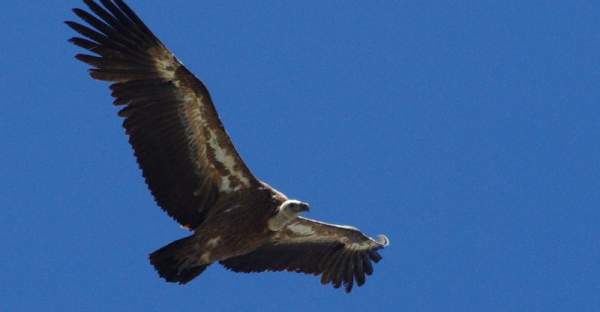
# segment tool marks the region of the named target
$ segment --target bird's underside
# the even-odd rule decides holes
[[[192,235],[169,244],[150,255],[150,260],[161,276],[170,282],[187,283],[202,272],[210,264],[216,262],[235,272],[288,271],[319,275],[323,284],[331,283],[336,288],[343,286],[349,292],[354,285],[361,286],[373,271],[372,262],[378,262],[381,258],[378,251],[389,244],[385,235],[373,240],[355,228],[324,223],[299,216],[309,208],[307,204],[290,199],[256,178],[241,159],[226,132],[213,105],[209,92],[200,80],[188,71],[122,0],[83,0],[89,10],[74,9],[74,13],[88,25],[67,21],[68,25],[82,36],[69,39],[72,43],[87,50],[92,54],[76,54],[77,59],[91,66],[90,75],[95,79],[111,82],[110,89],[125,129],[146,182],[157,204],[180,224],[192,231]]]

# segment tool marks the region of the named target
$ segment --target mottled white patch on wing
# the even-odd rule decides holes
[[[233,153],[236,153],[228,149],[220,143],[216,132],[212,130],[209,122],[200,110],[193,110],[190,117],[197,122],[201,129],[189,129],[196,133],[190,133],[189,138],[193,138],[199,136],[204,138],[205,142],[204,148],[198,151],[202,159],[209,159],[215,163],[211,164],[214,169],[219,171],[220,175],[220,181],[219,190],[226,193],[237,191],[244,187],[249,187],[251,183],[249,178],[240,170],[238,170],[239,166]],[[186,93],[183,98],[185,102],[197,103],[199,108],[203,105],[203,96],[195,97],[190,93]],[[200,190],[196,191],[200,194]]]
[[[219,191],[227,193],[234,192],[251,185],[252,177],[248,177],[243,170],[245,166],[241,161],[235,151],[230,146],[229,137],[217,128],[211,109],[206,107],[212,105],[204,93],[191,87],[189,82],[178,75],[178,71],[183,65],[174,55],[164,48],[152,48],[147,52],[153,56],[156,71],[163,79],[171,81],[175,87],[183,91],[177,94],[181,97],[187,108],[181,111],[185,115],[179,116],[185,120],[193,120],[194,122],[188,123],[186,128],[188,143],[193,151],[197,153],[198,158],[209,162],[205,164],[218,172],[212,177],[219,180]],[[203,192],[202,188],[194,191],[194,196],[199,196]]]
[[[359,251],[386,247],[389,243],[389,239],[384,235],[379,235],[374,239],[367,236],[355,227],[349,226],[332,224],[298,216],[297,221],[287,226],[288,232],[290,234],[287,240],[300,242],[307,241],[319,242],[334,241],[338,241],[344,244],[346,249],[355,251]],[[302,235],[303,230],[308,227],[315,232],[311,234]],[[295,235],[297,237],[291,237]]]
[[[210,147],[214,153],[215,161],[219,162],[227,171],[228,173],[232,175],[239,180],[241,184],[232,187],[232,181],[231,177],[227,175],[222,177],[221,182],[220,189],[225,192],[230,192],[240,190],[243,186],[247,187],[250,185],[250,181],[243,173],[236,169],[236,159],[230,152],[220,145],[214,132],[209,130],[209,136],[208,143]]]
[[[206,263],[210,262],[210,254],[212,253],[208,252],[204,252],[201,257],[200,260],[201,262]]]
[[[206,246],[212,248],[217,246],[217,245],[221,239],[221,237],[219,236],[216,237],[211,239],[207,241]]]
[[[152,48],[148,53],[155,55],[154,61],[159,75],[165,79],[170,80],[174,80],[177,68],[181,66],[181,63],[169,52],[164,49],[160,49]]]
[[[371,241],[364,241],[366,242],[356,243],[347,244],[345,247],[347,249],[354,251],[359,251],[372,249],[374,246],[373,242]]]
[[[314,230],[311,226],[298,223],[290,224],[287,228],[294,233],[298,235],[305,236],[309,235],[314,234]]]
[[[370,237],[366,240],[359,242],[351,242],[347,239],[342,239],[342,242],[345,244],[345,248],[350,250],[357,251],[367,250],[379,247],[386,247],[389,243],[389,239],[384,235],[379,235],[375,240]]]

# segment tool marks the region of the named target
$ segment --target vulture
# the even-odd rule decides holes
[[[291,271],[320,276],[320,282],[350,292],[354,285],[361,286],[373,271],[373,263],[382,259],[378,251],[389,244],[388,237],[381,235],[374,239],[353,227],[326,223],[299,216],[309,210],[309,204],[288,197],[254,176],[237,152],[221,122],[205,85],[190,72],[152,32],[131,8],[123,0],[83,0],[88,10],[73,8],[74,14],[85,23],[66,21],[67,25],[80,35],[69,40],[73,44],[86,50],[88,54],[76,54],[76,59],[91,66],[89,73],[93,79],[111,82],[109,87],[130,144],[149,190],[158,205],[191,234],[150,253],[149,259],[159,275],[168,282],[186,284],[203,272],[210,265],[216,262],[235,272]]]

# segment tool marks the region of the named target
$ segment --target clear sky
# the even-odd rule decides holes
[[[600,311],[600,3],[593,1],[212,1],[157,0],[128,1],[149,26],[209,88],[224,123],[243,158],[256,175],[288,195],[311,203],[310,218],[356,226],[370,235],[386,233],[392,241],[370,280],[351,294],[320,285],[317,277],[289,273],[235,274],[215,265],[185,287],[161,281],[147,260],[148,253],[187,234],[155,205],[143,182],[105,84],[89,79],[85,66],[72,58],[80,50],[66,42],[74,33],[62,23],[80,1],[2,1],[0,20],[3,29],[0,50],[0,136],[0,311]]]

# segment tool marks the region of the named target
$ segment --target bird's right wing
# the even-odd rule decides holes
[[[223,127],[215,109],[208,91],[200,80],[187,70],[122,0],[100,0],[101,5],[92,0],[83,0],[93,14],[83,10],[74,8],[74,13],[90,26],[68,21],[67,25],[83,36],[70,39],[72,43],[96,55],[78,54],[76,58],[92,66],[90,73],[94,79],[114,82],[110,88],[115,99],[114,104],[123,107],[119,114],[124,120],[123,125],[149,188],[158,204],[171,216],[184,226],[193,228],[200,224],[220,194],[235,192],[255,186],[259,183],[239,156]]]
[[[357,229],[351,227],[329,224],[305,218],[299,217],[283,230],[277,233],[271,242],[248,254],[221,261],[222,265],[236,272],[286,271],[299,272],[316,275],[322,274],[321,279],[322,284],[332,283],[335,288],[339,288],[343,283],[346,292],[350,292],[355,282],[359,286],[363,285],[367,276],[373,273],[372,261],[377,262],[382,259],[377,251],[388,245],[388,238],[382,235],[375,240],[366,236]]]

